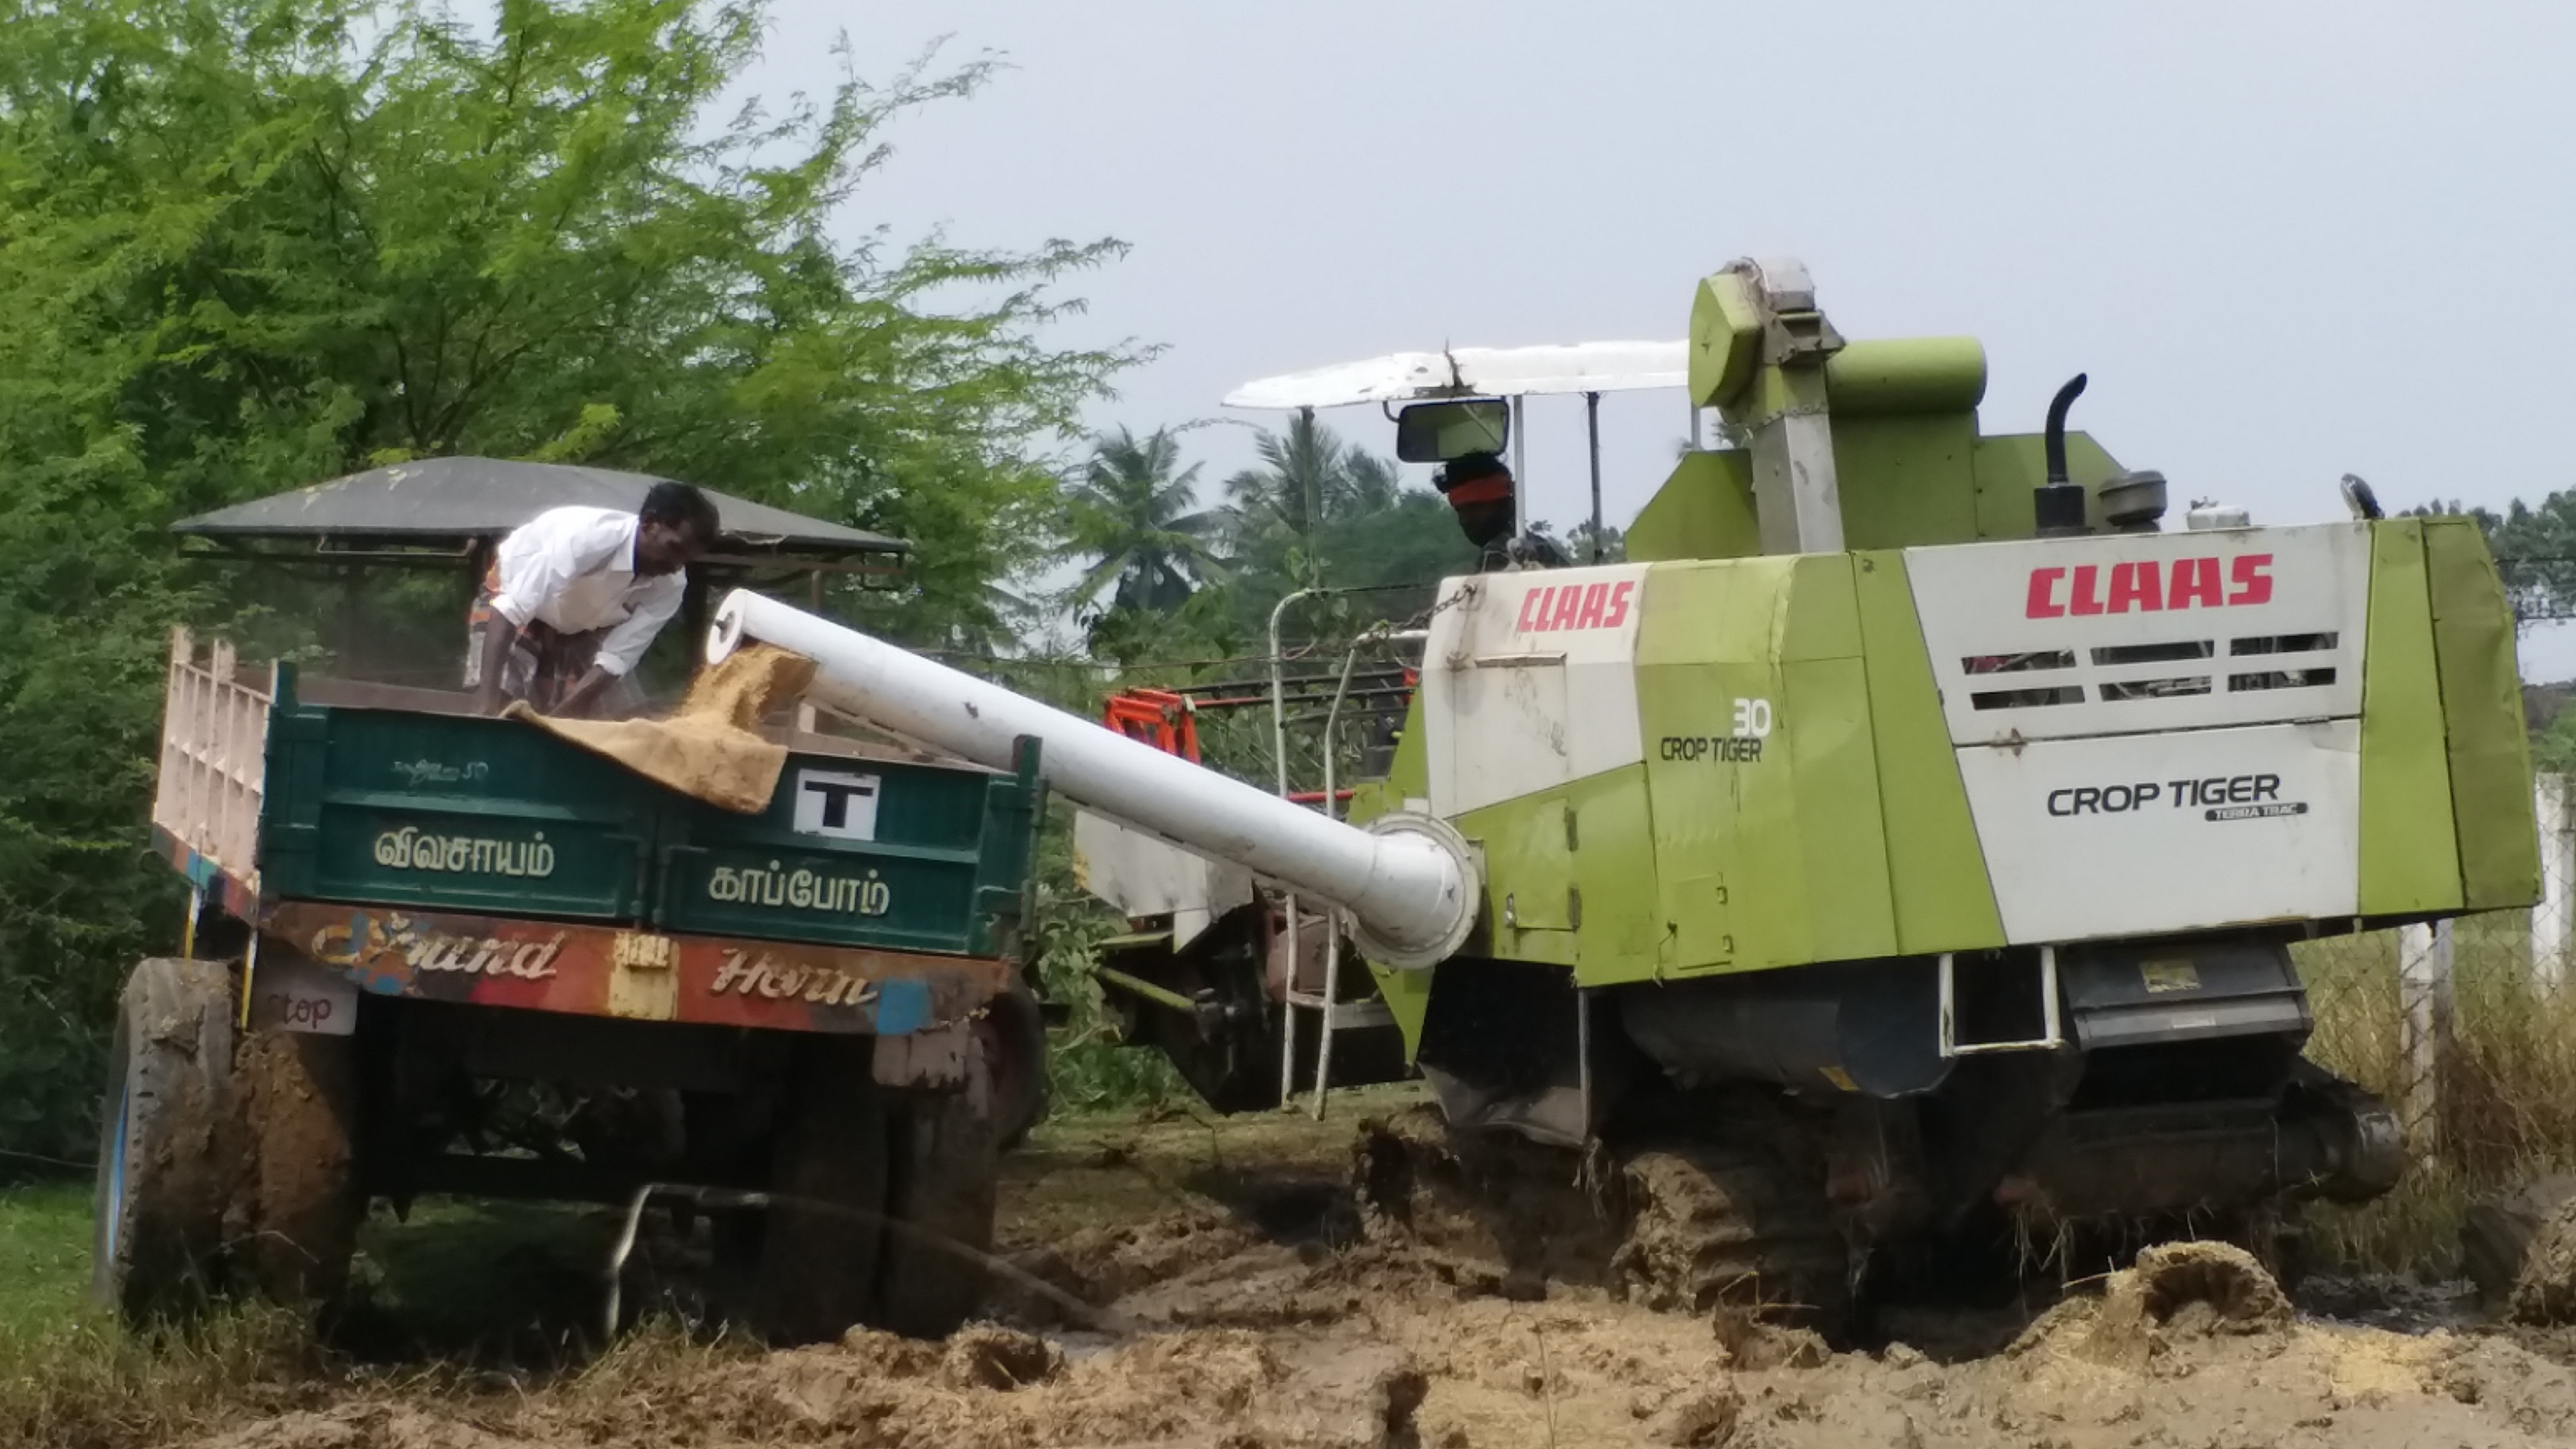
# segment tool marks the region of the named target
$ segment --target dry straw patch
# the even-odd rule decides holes
[[[2314,1219],[2327,1258],[2364,1269],[2449,1271],[2457,1262],[2459,1224],[2469,1202],[2479,1194],[2569,1166],[2576,1149],[2576,987],[2549,992],[2532,984],[2526,913],[2504,912],[2459,920],[2454,927],[2453,1051],[2433,1087],[2439,1112],[2429,1124],[2431,1149],[2388,1197],[2357,1210],[2320,1208]],[[2382,932],[2305,943],[2293,949],[2310,993],[2317,1024],[2308,1050],[2315,1059],[2397,1104],[2405,1104],[2417,1082],[2403,1050],[2405,1005],[2400,992],[2397,934]]]

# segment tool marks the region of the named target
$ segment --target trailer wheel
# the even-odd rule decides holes
[[[140,962],[124,983],[113,1028],[94,1197],[93,1298],[132,1325],[202,1307],[222,1286],[225,1213],[236,1197],[241,1159],[230,1082],[234,1046],[233,999],[228,972],[222,963],[157,957]]]
[[[360,1103],[355,1038],[302,1034],[271,1028],[257,1031],[240,1045],[237,1073],[250,1140],[251,1178],[247,1201],[253,1229],[249,1257],[263,1295],[273,1302],[306,1311],[334,1309],[344,1294],[365,1204],[358,1188],[355,1159]]]
[[[908,1093],[890,1115],[889,1251],[883,1270],[878,1324],[897,1333],[926,1338],[944,1337],[960,1326],[983,1302],[991,1280],[986,1257],[992,1246],[996,1211],[1000,1126],[990,1070],[983,1059],[981,1036],[969,1058],[968,1084],[958,1091]]]
[[[1049,1111],[1050,1099],[1046,1030],[1037,999],[1025,981],[1015,978],[1008,990],[992,999],[975,1025],[991,1075],[997,1150],[1003,1154],[1017,1150]]]
[[[760,1254],[751,1312],[756,1328],[772,1345],[787,1346],[835,1339],[855,1324],[873,1321],[887,1207],[887,1102],[872,1076],[873,1038],[814,1035],[800,1040],[796,1068],[777,1123],[770,1188],[773,1201],[759,1230]]]

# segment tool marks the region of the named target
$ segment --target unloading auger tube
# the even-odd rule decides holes
[[[1392,812],[1364,829],[1345,824],[1075,716],[746,589],[725,597],[710,628],[706,657],[717,663],[750,638],[814,660],[818,670],[810,693],[835,709],[908,739],[992,768],[1008,769],[1018,736],[1040,739],[1042,772],[1051,788],[1088,807],[1203,856],[1244,867],[1264,879],[1341,907],[1363,956],[1387,966],[1425,968],[1457,952],[1472,929],[1482,893],[1479,865],[1463,837],[1442,819],[1415,812]]]

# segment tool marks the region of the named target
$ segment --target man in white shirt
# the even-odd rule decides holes
[[[682,482],[656,483],[635,514],[582,506],[551,508],[511,533],[499,544],[471,613],[465,683],[481,713],[498,713],[508,697],[524,700],[542,715],[573,717],[631,713],[637,694],[629,676],[651,642],[680,607],[685,589],[685,567],[712,543],[720,530],[717,511],[701,490]]]

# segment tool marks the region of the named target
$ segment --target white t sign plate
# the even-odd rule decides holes
[[[871,841],[875,838],[880,776],[808,770],[797,772],[793,829],[799,833],[851,840]]]

